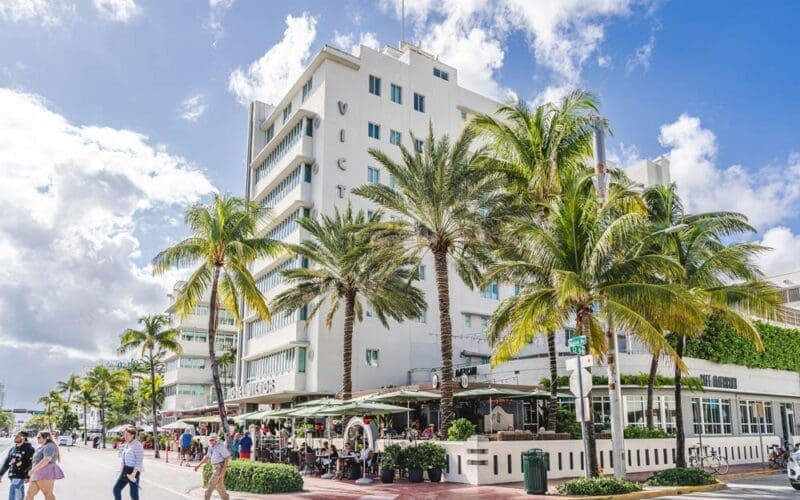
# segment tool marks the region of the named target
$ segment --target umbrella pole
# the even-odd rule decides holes
[[[492,398],[490,394],[489,401],[489,407],[490,427],[490,435],[493,431],[493,427],[492,410]]]
[[[410,429],[410,402],[408,400],[407,403],[407,408],[409,411],[405,412],[407,413],[407,429]]]

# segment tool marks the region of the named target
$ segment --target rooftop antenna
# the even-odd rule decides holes
[[[405,0],[401,0],[401,34],[399,47],[402,51],[402,48],[405,36]]]

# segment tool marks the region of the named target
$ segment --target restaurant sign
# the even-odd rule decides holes
[[[258,396],[272,393],[276,391],[276,384],[274,379],[260,379],[262,380],[253,381],[241,386],[230,387],[228,390],[226,399],[240,399],[246,397]]]
[[[737,389],[737,378],[733,377],[716,376],[708,375],[700,375],[700,378],[704,387],[716,388],[733,389]]]
[[[473,376],[477,374],[477,366],[473,366],[469,367],[465,367],[457,368],[454,371],[455,378],[459,378],[463,375]]]

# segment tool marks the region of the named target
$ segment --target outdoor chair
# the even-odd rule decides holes
[[[316,468],[316,457],[315,453],[311,452],[304,453],[304,461],[303,459],[304,466],[302,472],[301,470],[301,475],[306,475],[313,476]]]

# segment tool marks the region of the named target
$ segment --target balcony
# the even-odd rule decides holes
[[[248,361],[262,356],[266,353],[283,349],[292,345],[304,345],[308,343],[308,338],[307,331],[304,320],[295,319],[289,323],[264,334],[260,336],[245,340],[245,349],[243,355],[243,360]],[[295,318],[297,317],[297,313],[295,313]]]
[[[264,234],[270,229],[278,225],[282,221],[295,212],[302,208],[310,208],[313,206],[312,197],[311,183],[307,182],[301,182],[286,193],[284,197],[277,201],[275,205],[271,207],[269,217],[266,221],[262,222],[259,228],[259,233]]]
[[[276,258],[268,257],[257,259],[251,264],[251,271],[255,274],[260,274],[286,260],[286,253]],[[298,244],[305,239],[310,238],[307,232],[299,227],[280,239],[284,243],[291,245],[294,244]]]
[[[313,138],[309,131],[313,134],[313,125],[309,125],[317,115],[307,110],[300,109],[281,130],[281,134],[265,146],[253,160],[250,166],[253,170],[252,175],[251,197],[256,198],[276,180],[280,177],[287,167],[294,167],[302,163],[313,163]]]

